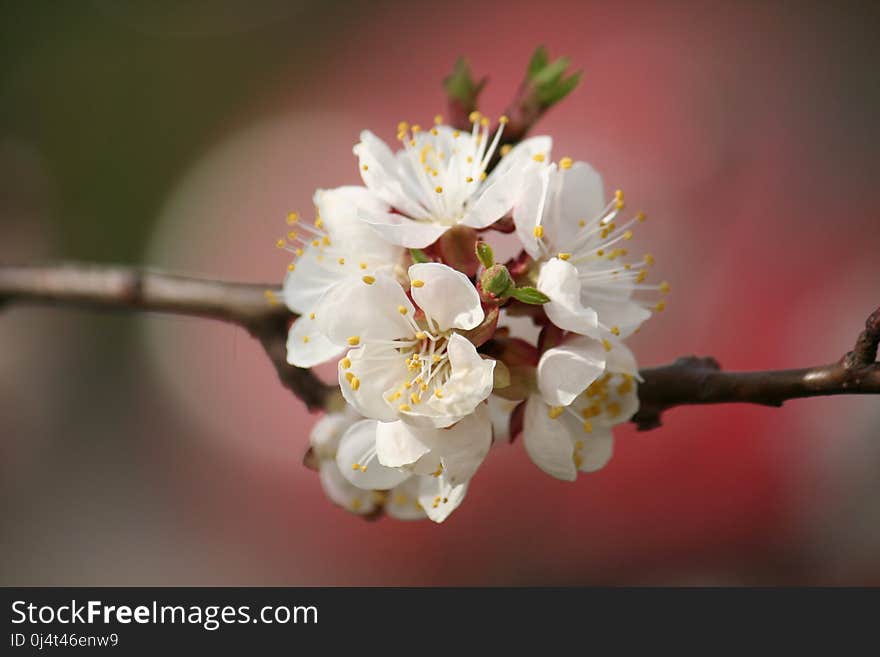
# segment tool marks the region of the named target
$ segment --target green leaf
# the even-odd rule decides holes
[[[527,75],[528,79],[532,79],[542,70],[546,67],[549,61],[549,57],[546,48],[542,45],[537,47],[528,64]]]
[[[410,255],[414,263],[426,263],[431,262],[431,260],[424,251],[420,249],[412,248],[410,251]]]
[[[544,304],[550,301],[549,297],[548,297],[537,289],[533,287],[522,287],[514,290],[511,294],[512,297],[523,303],[534,305],[539,305]]]
[[[542,94],[539,91],[539,98],[542,103],[548,106],[552,105],[560,101],[572,91],[576,88],[580,81],[582,76],[582,71],[578,71],[567,78],[556,83],[553,87]]]
[[[443,82],[444,88],[448,96],[457,100],[466,107],[475,106],[476,99],[486,82],[485,78],[478,82],[473,79],[470,68],[465,58],[459,57],[456,61],[451,74],[445,78]]]
[[[533,84],[538,87],[550,87],[556,84],[561,78],[570,64],[570,60],[566,57],[561,57],[552,63],[546,66],[532,78]]]
[[[490,245],[483,241],[478,241],[476,244],[476,254],[484,268],[489,269],[494,265],[494,254]]]

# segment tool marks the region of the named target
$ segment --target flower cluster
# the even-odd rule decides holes
[[[521,434],[528,455],[543,472],[567,481],[605,466],[612,454],[612,427],[630,419],[638,408],[636,360],[622,341],[664,304],[658,298],[669,286],[645,283],[652,256],[631,262],[626,246],[643,214],[624,219],[624,198],[619,190],[607,202],[600,176],[588,164],[565,158],[552,163],[550,137],[533,137],[511,148],[503,144],[505,116],[491,129],[489,119],[474,111],[468,131],[444,125],[440,116],[429,130],[401,122],[397,135],[402,147],[395,152],[371,132],[365,130],[354,150],[364,185],[316,191],[314,198],[317,216],[309,223],[295,213],[288,215],[289,233],[277,243],[294,255],[283,287],[284,301],[298,317],[288,334],[288,362],[302,368],[336,360],[345,410],[326,414],[312,430],[310,455],[330,500],[358,514],[384,513],[400,519],[428,518],[441,523],[462,501],[471,480],[493,446]],[[506,263],[496,263],[489,241],[517,238],[520,254]]]

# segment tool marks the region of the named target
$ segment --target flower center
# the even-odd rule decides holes
[[[447,381],[451,373],[451,369],[447,351],[448,341],[451,331],[432,331],[423,328],[415,334],[415,341],[409,345],[400,347],[399,352],[406,357],[406,364],[409,374],[409,378],[400,383],[399,387],[389,393],[386,398],[390,404],[397,404],[398,411],[409,412],[416,406],[432,396],[442,399],[443,395],[443,386]]]
[[[435,117],[435,126],[425,133],[420,126],[403,122],[399,123],[397,137],[403,143],[402,181],[410,195],[424,210],[430,220],[445,225],[455,225],[465,214],[469,201],[476,195],[487,176],[487,169],[499,144],[507,118],[502,116],[494,135],[490,138],[489,119],[474,111],[469,118],[473,125],[470,134],[442,125],[442,116]]]

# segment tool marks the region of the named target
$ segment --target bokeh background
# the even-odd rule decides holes
[[[556,138],[555,155],[588,160],[650,216],[633,244],[653,253],[673,289],[668,311],[648,324],[632,343],[642,364],[660,364],[685,353],[713,354],[729,369],[796,367],[834,360],[849,349],[867,314],[880,303],[878,192],[880,10],[876,3],[734,2],[334,2],[302,0],[51,3],[4,2],[0,33],[0,254],[4,263],[68,259],[152,265],[231,280],[280,281],[287,262],[273,246],[289,209],[310,210],[312,190],[358,181],[351,147],[364,126],[390,138],[399,119],[426,122],[445,107],[440,82],[460,53],[491,79],[481,109],[498,115],[517,85],[532,50],[541,43],[585,71],[583,84],[538,126]],[[880,400],[850,397],[795,401],[778,410],[741,406],[678,409],[666,415],[663,429],[641,434],[623,426],[610,466],[573,484],[551,480],[531,465],[519,444],[493,450],[461,508],[445,524],[362,521],[325,501],[315,475],[299,464],[314,417],[282,389],[259,347],[239,329],[198,319],[17,307],[0,314],[0,583],[9,585],[752,584],[880,584]]]

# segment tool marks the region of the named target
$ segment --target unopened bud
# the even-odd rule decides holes
[[[482,275],[480,279],[480,284],[483,291],[491,295],[495,298],[506,298],[515,288],[514,282],[507,269],[504,265],[496,264],[487,269]]]

